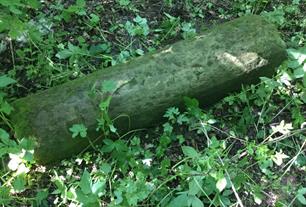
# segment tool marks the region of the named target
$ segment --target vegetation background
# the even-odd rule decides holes
[[[306,49],[305,45],[306,11],[305,0],[220,0],[102,0],[59,0],[55,1],[41,0],[0,0],[0,155],[2,162],[0,174],[0,206],[93,206],[164,206],[168,207],[239,206],[306,206],[305,112],[306,106]],[[179,40],[191,38],[214,25],[248,14],[259,14],[276,25],[287,45],[288,58],[279,68],[274,78],[261,78],[260,84],[244,87],[240,93],[231,94],[209,109],[200,109],[197,100],[190,98],[185,99],[186,107],[184,112],[173,106],[165,112],[165,122],[154,129],[143,131],[133,131],[116,139],[104,138],[102,146],[91,145],[92,151],[82,153],[68,160],[64,160],[52,166],[37,165],[33,159],[33,142],[26,137],[17,141],[8,116],[15,111],[9,103],[16,99],[51,87],[113,65],[125,62]],[[73,139],[83,139],[87,137],[86,127],[81,123],[70,127]],[[103,130],[109,134],[116,133],[115,127],[108,121]],[[106,112],[102,110],[97,116],[106,117]]]

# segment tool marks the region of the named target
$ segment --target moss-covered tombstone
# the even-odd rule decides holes
[[[121,114],[127,114],[129,119],[123,116],[115,121],[116,127],[122,131],[149,127],[161,121],[162,115],[167,108],[174,105],[181,106],[183,96],[195,97],[204,105],[212,104],[229,93],[239,89],[242,84],[254,83],[262,76],[271,76],[277,66],[286,58],[285,46],[274,26],[258,16],[246,16],[218,26],[192,39],[181,41],[167,47],[155,53],[142,56],[127,63],[104,69],[87,76],[18,100],[13,103],[15,110],[11,118],[18,138],[31,137],[36,140],[37,146],[35,152],[35,159],[41,163],[48,163],[68,157],[84,149],[88,144],[87,139],[73,139],[69,130],[72,125],[82,123],[88,128],[88,136],[93,139],[101,136],[101,132],[96,131],[100,99],[91,95],[93,87],[100,88],[103,82],[108,81],[115,83],[115,91],[112,98],[109,110],[109,114],[113,119]]]

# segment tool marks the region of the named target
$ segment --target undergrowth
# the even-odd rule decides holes
[[[250,0],[220,1],[198,0],[165,0],[161,1],[141,0],[134,1],[126,0],[106,1],[84,0],[68,1],[0,0],[0,115],[1,119],[0,138],[0,156],[2,160],[0,195],[0,206],[124,206],[164,206],[168,207],[237,206],[272,206],[281,207],[306,205],[306,188],[305,125],[306,93],[305,2],[297,0],[288,1]],[[242,92],[229,95],[212,107],[204,109],[200,108],[197,100],[190,97],[184,97],[185,108],[170,107],[164,114],[165,122],[153,129],[132,131],[123,136],[118,134],[116,127],[107,113],[111,95],[100,104],[100,111],[97,128],[105,134],[102,145],[90,144],[91,151],[83,152],[70,159],[64,160],[53,166],[43,166],[35,164],[33,157],[34,144],[27,138],[17,140],[8,117],[14,110],[9,102],[39,90],[46,89],[110,66],[125,62],[178,40],[190,38],[216,24],[248,14],[257,14],[276,24],[287,44],[288,59],[279,67],[276,75],[272,78],[262,77],[260,84],[243,87]],[[82,122],[71,126],[71,139],[87,139],[87,129]],[[113,92],[112,84],[106,84],[101,92]],[[112,134],[119,138],[114,140]]]

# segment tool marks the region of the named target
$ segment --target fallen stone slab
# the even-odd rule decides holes
[[[129,119],[124,117],[116,119],[115,126],[122,132],[133,129],[150,127],[160,122],[166,109],[171,106],[181,106],[184,95],[197,98],[203,106],[213,104],[229,93],[240,89],[242,84],[257,83],[260,76],[271,76],[274,72],[276,67],[286,58],[285,45],[274,26],[258,16],[246,16],[214,27],[210,30],[192,39],[180,41],[154,53],[145,55],[134,59],[127,63],[100,70],[89,75],[17,100],[13,104],[15,110],[11,118],[17,138],[28,137],[35,139],[36,145],[34,156],[38,163],[49,163],[68,157],[81,151],[88,146],[88,140],[79,138],[73,139],[69,129],[72,125],[83,123],[88,129],[88,136],[93,139],[104,135],[96,131],[98,117],[100,112],[98,106],[102,98],[94,98],[90,95],[93,88],[100,88],[101,84],[111,80],[116,86],[109,109],[110,117],[115,118],[122,114],[128,115]]]

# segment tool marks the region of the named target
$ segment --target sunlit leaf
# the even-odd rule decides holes
[[[3,88],[11,84],[17,83],[16,82],[15,80],[11,78],[6,75],[2,75],[1,77],[0,75],[0,88]]]
[[[196,158],[200,156],[199,155],[197,151],[193,148],[189,146],[182,146],[182,150],[185,156],[192,158]]]
[[[81,180],[79,184],[79,185],[81,189],[84,194],[90,194],[92,191],[92,183],[90,173],[85,169],[81,178]]]
[[[222,192],[225,188],[227,184],[227,179],[224,177],[223,177],[219,179],[218,180],[216,184],[216,188],[220,191],[218,192]]]

